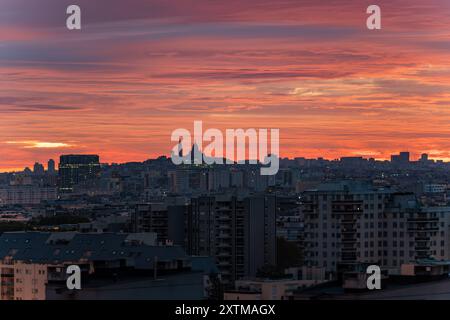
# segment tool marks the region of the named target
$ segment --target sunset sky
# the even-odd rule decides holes
[[[371,1],[265,0],[101,0],[0,0],[0,171],[18,170],[69,153],[97,153],[103,162],[141,161],[164,154],[169,155],[173,144],[170,140],[171,131],[178,128],[192,129],[194,120],[202,120],[206,128],[280,128],[280,156],[296,156],[333,158],[358,155],[383,159],[400,151],[411,151],[414,158],[425,151],[433,158],[450,160],[450,0]],[[66,6],[77,3],[82,9],[82,31],[66,30]],[[366,8],[372,4],[380,5],[382,12],[382,30],[366,29]]]

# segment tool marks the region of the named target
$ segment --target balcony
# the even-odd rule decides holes
[[[437,222],[440,220],[437,218],[431,218],[423,217],[419,217],[417,218],[408,218],[408,222],[420,222],[418,223],[422,222],[424,223],[433,222]]]
[[[220,233],[216,236],[220,239],[229,239],[231,238],[230,234],[226,233]]]
[[[439,231],[439,228],[437,227],[412,227],[408,228],[408,231],[425,232],[426,231]]]
[[[220,248],[231,248],[231,244],[227,243],[224,243],[222,242],[218,244],[217,247]]]

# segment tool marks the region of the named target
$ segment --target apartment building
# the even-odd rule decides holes
[[[245,277],[255,277],[258,269],[266,265],[276,265],[276,197],[266,195],[258,195],[242,198],[232,195],[215,195],[213,196],[203,196],[192,199],[187,221],[187,241],[186,245],[188,253],[192,255],[204,255],[214,257],[225,284],[230,285],[236,280]]]
[[[357,263],[367,263],[376,264],[387,270],[392,274],[398,274],[402,264],[424,258],[449,259],[449,227],[450,207],[422,207],[412,193],[396,193],[392,190],[384,188],[375,188],[369,183],[350,181],[323,184],[313,190],[305,191],[302,206],[302,215],[305,225],[305,260],[308,266],[322,267],[326,269],[327,273],[334,275]]]
[[[303,248],[303,234],[304,236],[303,223],[302,218],[300,214],[300,207],[299,198],[296,196],[277,196],[277,237],[283,238],[287,241],[292,242],[299,246],[299,248]]]
[[[153,232],[157,234],[157,239],[159,243],[164,244],[169,242],[178,245],[185,245],[185,219],[188,207],[185,205],[172,205],[165,203],[146,203],[144,204],[138,204],[131,216],[131,224],[133,232]]]
[[[54,187],[44,187],[29,185],[13,185],[5,187],[0,187],[0,205],[35,205],[39,204],[43,201],[48,201],[57,199],[57,189]]]
[[[16,261],[9,259],[5,259],[4,262],[0,261],[0,300],[44,300],[46,297],[47,271],[47,265],[43,264],[27,263],[20,261]]]

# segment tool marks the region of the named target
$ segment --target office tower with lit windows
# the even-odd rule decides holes
[[[60,157],[59,170],[59,188],[61,192],[69,192],[73,191],[74,187],[78,185],[85,186],[96,180],[99,176],[101,168],[98,155],[63,155]]]

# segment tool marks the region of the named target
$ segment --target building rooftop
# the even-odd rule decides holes
[[[155,257],[160,261],[185,260],[189,259],[184,250],[178,246],[150,246],[140,242],[131,242],[126,241],[128,234],[100,233],[67,233],[55,234],[43,232],[13,232],[0,234],[0,260],[8,256],[16,260],[39,263],[56,263],[66,261],[77,261],[81,260],[90,261],[109,261],[121,259],[125,259],[137,269],[152,269]]]
[[[337,300],[418,300],[450,300],[450,278],[445,278],[437,280],[417,283],[408,283],[404,284],[396,283],[388,283],[388,285],[380,290],[363,291],[358,293],[356,292],[345,292],[345,290],[335,282],[329,282],[313,287],[304,289],[296,292],[296,299],[314,299]]]
[[[316,188],[307,190],[306,192],[339,192],[366,193],[383,191],[385,192],[391,190],[384,188],[380,188],[374,187],[372,183],[368,181],[341,180],[343,181],[329,182],[319,184]]]

